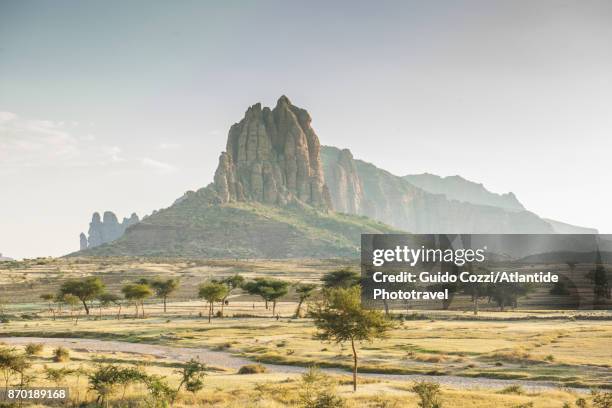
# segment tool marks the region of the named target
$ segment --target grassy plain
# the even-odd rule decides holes
[[[417,397],[410,389],[413,379],[362,376],[357,394],[351,391],[347,375],[341,373],[351,365],[351,351],[342,345],[322,343],[314,338],[315,328],[308,318],[293,319],[297,298],[292,292],[278,304],[279,319],[274,318],[259,299],[236,291],[225,310],[225,319],[215,318],[210,325],[200,312],[206,313],[206,305],[195,296],[197,285],[205,280],[239,273],[248,278],[267,275],[296,282],[318,282],[324,273],[344,266],[358,267],[354,262],[342,260],[221,260],[217,261],[119,258],[68,258],[64,259],[43,259],[0,264],[0,298],[7,321],[0,325],[0,336],[73,337],[187,348],[203,348],[221,351],[257,362],[307,367],[312,365],[337,369],[329,372],[338,394],[354,407],[417,407]],[[484,304],[478,317],[459,311],[406,314],[386,339],[360,345],[360,373],[421,374],[434,381],[448,375],[481,381],[467,387],[442,386],[443,407],[520,407],[530,403],[535,407],[562,407],[565,402],[573,403],[581,394],[566,387],[612,388],[611,316],[605,312],[508,311],[502,313]],[[117,293],[122,285],[142,277],[167,276],[181,277],[181,289],[170,298],[168,313],[164,314],[159,299],[152,300],[145,305],[146,318],[134,318],[132,308],[94,308],[90,317],[84,317],[82,312],[64,310],[60,318],[53,320],[46,304],[39,299],[40,293],[54,293],[64,279],[89,275],[101,276],[110,291]],[[303,385],[299,372],[274,372],[239,375],[235,367],[219,366],[206,377],[204,389],[194,395],[182,391],[176,406],[245,406],[268,407],[297,406]],[[179,380],[175,372],[180,362],[170,356],[160,357],[144,353],[104,352],[72,347],[70,363],[56,363],[51,360],[52,347],[48,345],[42,355],[34,357],[33,366],[37,385],[45,385],[44,367],[83,367],[88,370],[103,362],[140,366],[150,374],[164,375],[173,386]],[[500,380],[553,384],[558,387],[542,389],[525,387],[523,391],[504,392],[488,383],[489,379]],[[65,380],[78,402],[95,400],[95,395],[88,387],[85,377],[70,376]],[[142,399],[143,387],[133,386],[126,391],[125,401]],[[122,405],[118,394],[114,400],[117,406]],[[79,312],[80,318],[77,324],[74,318]]]

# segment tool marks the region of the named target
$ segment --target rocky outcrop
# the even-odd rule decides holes
[[[528,211],[510,210],[493,206],[481,205],[449,199],[443,194],[433,194],[415,186],[402,178],[394,175],[369,163],[353,159],[349,151],[323,145],[321,152],[326,184],[329,188],[332,204],[340,211],[345,211],[350,214],[364,215],[402,230],[417,233],[550,233],[554,232],[550,224]]]
[[[219,164],[214,177],[214,187],[223,203],[239,201],[251,201],[281,206],[297,202],[320,208],[331,208],[329,193],[324,184],[320,156],[320,144],[318,138],[310,124],[311,118],[307,111],[292,105],[287,97],[281,96],[274,109],[255,104],[247,110],[243,119],[230,128],[225,152],[220,155]]]
[[[82,250],[87,249],[88,245],[88,242],[87,237],[84,233],[80,233],[79,240],[80,238],[80,250]]]
[[[365,208],[371,203],[364,196],[362,183],[360,178],[351,152],[347,149],[343,149],[338,152],[329,150],[330,156],[327,160],[323,160],[324,174],[326,182],[328,179],[332,183],[333,187],[330,191],[330,195],[333,208],[337,211],[350,214],[361,214],[369,211]]]
[[[101,220],[100,214],[96,212],[92,215],[92,219],[89,226],[88,237],[83,233],[80,234],[80,248],[81,250],[98,246],[113,241],[122,236],[128,227],[139,222],[139,217],[134,213],[128,218],[124,218],[120,224],[115,214],[110,211],[105,211]]]

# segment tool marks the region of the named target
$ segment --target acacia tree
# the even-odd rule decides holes
[[[345,268],[330,272],[324,275],[322,279],[325,288],[347,288],[359,285],[361,280],[360,275],[349,268]]]
[[[80,309],[81,301],[77,296],[70,294],[66,294],[62,296],[62,303],[64,303],[70,307],[70,317],[72,318],[74,312],[76,311],[77,313],[75,319],[75,326],[76,324],[77,326],[80,315],[81,307]]]
[[[299,319],[301,312],[301,307],[304,301],[310,298],[314,293],[318,285],[312,284],[298,284],[295,289],[295,292],[299,295],[299,300],[297,308],[296,307],[295,317]]]
[[[154,290],[157,296],[163,298],[163,312],[166,313],[167,307],[167,298],[174,292],[178,289],[179,285],[179,279],[170,279],[164,280],[158,279],[151,282],[151,286]]]
[[[200,285],[198,295],[201,299],[202,298],[209,302],[208,315],[208,322],[210,323],[214,308],[214,302],[218,302],[225,298],[228,292],[228,288],[225,284],[214,282],[209,282]]]
[[[485,283],[481,283],[477,281],[462,283],[461,286],[463,291],[471,297],[472,305],[472,310],[474,315],[478,315],[479,311],[479,302],[480,298],[486,297],[487,293],[487,286]],[[483,268],[479,268],[481,274],[485,274],[489,271]],[[469,274],[473,273],[472,269],[474,269],[470,263],[468,270]]]
[[[98,296],[99,314],[100,318],[102,314],[102,308],[110,306],[111,304],[120,305],[120,297],[112,293],[106,292],[104,292]]]
[[[135,284],[128,284],[124,286],[121,290],[127,300],[134,303],[136,310],[136,319],[138,316],[138,305],[142,306],[141,307],[142,313],[142,317],[145,318],[144,304],[144,300],[149,297],[153,296],[153,291],[149,285],[140,283]]]
[[[91,276],[84,279],[83,280],[73,279],[64,282],[60,288],[60,295],[67,295],[69,294],[77,297],[82,303],[85,309],[87,315],[91,314],[87,303],[97,298],[100,294],[104,292],[105,286],[100,278]]]
[[[514,308],[518,306],[518,298],[528,295],[527,294],[534,289],[530,284],[513,282],[498,284],[490,284],[487,288],[487,294],[492,300],[496,302],[501,311],[503,312],[507,306]]]
[[[370,342],[375,339],[384,337],[387,331],[395,325],[382,312],[375,310],[369,310],[362,307],[361,302],[361,291],[359,286],[348,288],[338,288],[325,291],[324,299],[317,303],[314,309],[310,311],[310,315],[313,319],[318,330],[317,337],[322,340],[340,343],[350,342],[353,356],[353,388],[356,392],[357,384],[358,355],[357,355],[356,343],[366,341]]]
[[[260,296],[264,299],[267,310],[268,308],[268,303],[272,302],[273,306],[272,311],[272,315],[274,316],[277,301],[288,293],[288,289],[289,285],[288,282],[276,279],[255,278],[255,280],[248,282],[244,286],[244,288],[248,293]]]
[[[226,302],[232,291],[236,289],[241,287],[244,283],[245,279],[240,275],[236,274],[226,278],[220,281],[228,287],[228,291],[225,297],[221,301],[221,315],[223,318],[224,310],[224,306]]]

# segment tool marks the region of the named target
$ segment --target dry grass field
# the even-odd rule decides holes
[[[574,407],[577,399],[584,398],[590,404],[589,388],[612,389],[612,318],[608,312],[497,311],[484,305],[478,317],[459,311],[442,311],[404,315],[385,339],[359,345],[361,375],[357,392],[353,393],[350,384],[351,351],[346,346],[321,342],[314,337],[316,329],[309,318],[293,318],[297,297],[292,291],[277,306],[278,317],[273,317],[260,299],[237,291],[230,299],[223,318],[206,319],[207,304],[196,297],[197,285],[209,279],[240,274],[248,278],[266,276],[304,283],[319,283],[323,273],[343,267],[358,267],[353,261],[294,260],[270,261],[192,260],[107,258],[93,259],[68,258],[64,259],[42,259],[0,264],[0,299],[4,316],[8,316],[0,326],[0,335],[7,344],[1,347],[22,350],[27,340],[11,341],[11,337],[31,337],[46,345],[42,354],[31,357],[34,385],[51,385],[44,368],[80,368],[89,373],[101,364],[137,367],[147,373],[164,376],[172,387],[178,385],[178,368],[197,350],[218,352],[220,357],[207,362],[211,369],[205,379],[203,389],[194,394],[182,390],[173,406],[266,407],[302,406],[305,367],[318,366],[326,377],[326,384],[350,407],[417,407],[418,397],[412,390],[415,381],[423,379],[441,384],[441,400],[444,407],[472,408],[507,407]],[[120,313],[117,307],[93,308],[89,317],[81,310],[65,310],[54,320],[40,294],[55,292],[66,278],[99,275],[110,291],[118,293],[122,285],[144,277],[170,276],[182,279],[180,289],[169,298],[168,312],[164,313],[159,299],[150,299],[145,305],[146,318],[135,318],[133,308],[125,304]],[[73,406],[96,401],[96,393],[90,389],[86,374],[69,374],[60,385],[70,387]],[[145,406],[147,391],[141,383],[112,394],[112,406]],[[52,352],[60,338],[80,338],[100,341],[100,348],[69,343],[70,361],[53,362]],[[243,375],[237,373],[240,364],[254,362],[267,364],[267,372]],[[109,347],[117,341],[131,345],[129,351]]]

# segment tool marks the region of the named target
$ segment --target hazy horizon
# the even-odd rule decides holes
[[[462,176],[500,194],[512,191],[528,210],[547,218],[611,233],[608,155],[612,145],[612,3],[604,1],[492,1],[287,3],[283,2],[142,2],[14,1],[0,1],[0,181],[2,188],[0,215],[0,253],[13,258],[63,255],[78,249],[78,234],[87,231],[92,212],[114,211],[120,219],[134,212],[140,216],[170,205],[186,191],[201,188],[211,181],[230,126],[255,102],[272,107],[282,93],[310,113],[321,144],[351,149],[354,156],[398,175],[425,173]]]

